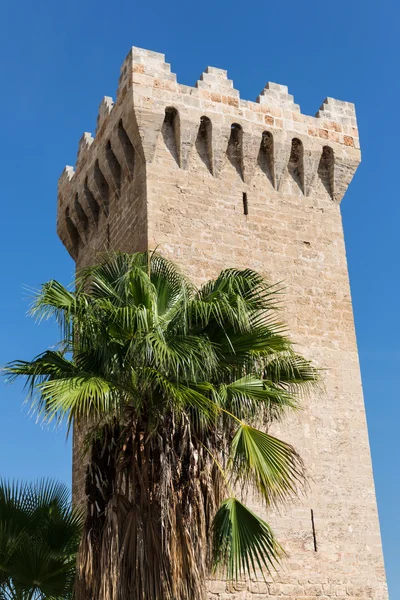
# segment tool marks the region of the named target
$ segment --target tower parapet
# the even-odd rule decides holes
[[[154,161],[163,127],[168,127],[174,136],[169,146],[180,169],[189,170],[199,135],[205,138],[205,159],[212,177],[222,177],[223,167],[233,147],[239,176],[247,186],[251,184],[261,153],[265,154],[270,178],[275,189],[285,194],[284,180],[295,170],[301,194],[310,197],[321,176],[325,178],[327,192],[333,202],[340,203],[360,161],[359,139],[354,104],[329,98],[325,100],[315,117],[302,114],[286,86],[268,82],[255,102],[242,99],[224,69],[207,67],[194,87],[179,84],[162,54],[133,47],[123,63],[115,102],[108,96],[100,103],[95,138],[85,132],[79,143],[76,170],[68,166],[59,180],[58,232],[73,258],[77,258],[80,248],[84,248],[95,233],[96,220],[106,221],[124,182],[132,180],[134,169],[140,164],[143,170]]]

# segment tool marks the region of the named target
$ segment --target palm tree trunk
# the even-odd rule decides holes
[[[191,434],[187,423],[175,424],[170,414],[160,426],[163,434],[149,433],[147,423],[130,424],[122,433],[109,430],[103,436],[103,444],[96,442],[93,447],[87,473],[86,488],[88,501],[85,531],[79,554],[76,600],[125,600],[129,598],[140,600],[205,600],[205,581],[210,559],[207,548],[212,520],[222,487],[210,456]]]

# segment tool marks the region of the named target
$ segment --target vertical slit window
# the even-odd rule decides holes
[[[246,216],[249,214],[248,207],[248,202],[247,193],[245,192],[243,192],[243,211]]]

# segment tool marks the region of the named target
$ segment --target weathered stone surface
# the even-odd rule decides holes
[[[101,104],[95,139],[86,134],[81,139],[76,172],[69,166],[59,180],[58,234],[79,268],[96,260],[97,253],[108,247],[132,252],[155,248],[181,265],[182,269],[199,283],[228,267],[251,267],[264,273],[273,282],[284,281],[285,299],[284,317],[300,350],[324,370],[324,387],[305,402],[302,411],[276,427],[276,433],[295,445],[305,461],[311,485],[308,494],[276,514],[267,514],[288,554],[280,570],[269,582],[248,582],[231,588],[221,581],[210,581],[210,598],[222,600],[335,599],[387,600],[386,586],[353,319],[342,226],[339,204],[361,159],[354,105],[328,98],[315,117],[303,115],[285,86],[269,83],[256,102],[242,100],[224,70],[208,67],[195,88],[180,85],[161,54],[133,47],[122,66],[116,104],[107,97]],[[74,499],[83,497],[80,432],[74,432]],[[310,510],[314,513],[317,552],[314,545]],[[243,194],[247,195],[248,215],[243,210]],[[265,512],[255,500],[249,502],[259,511]]]

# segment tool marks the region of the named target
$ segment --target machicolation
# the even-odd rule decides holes
[[[115,105],[111,97],[104,97],[98,112],[96,134],[84,133],[79,143],[76,168],[66,167],[60,179],[59,190],[59,233],[72,256],[76,258],[80,248],[85,246],[97,225],[100,212],[105,220],[109,214],[110,195],[119,196],[123,180],[133,180],[136,162],[148,163],[153,160],[158,140],[161,135],[177,165],[184,170],[190,169],[191,156],[196,151],[212,176],[219,177],[226,158],[230,161],[245,184],[250,184],[258,163],[277,191],[281,191],[283,178],[289,173],[302,195],[311,196],[315,180],[322,179],[329,195],[336,202],[340,202],[360,161],[358,132],[354,104],[327,97],[315,117],[303,115],[286,86],[268,82],[255,102],[242,100],[225,70],[208,66],[194,87],[179,84],[162,54],[133,48],[123,63]],[[67,239],[62,237],[65,231],[69,231]]]

